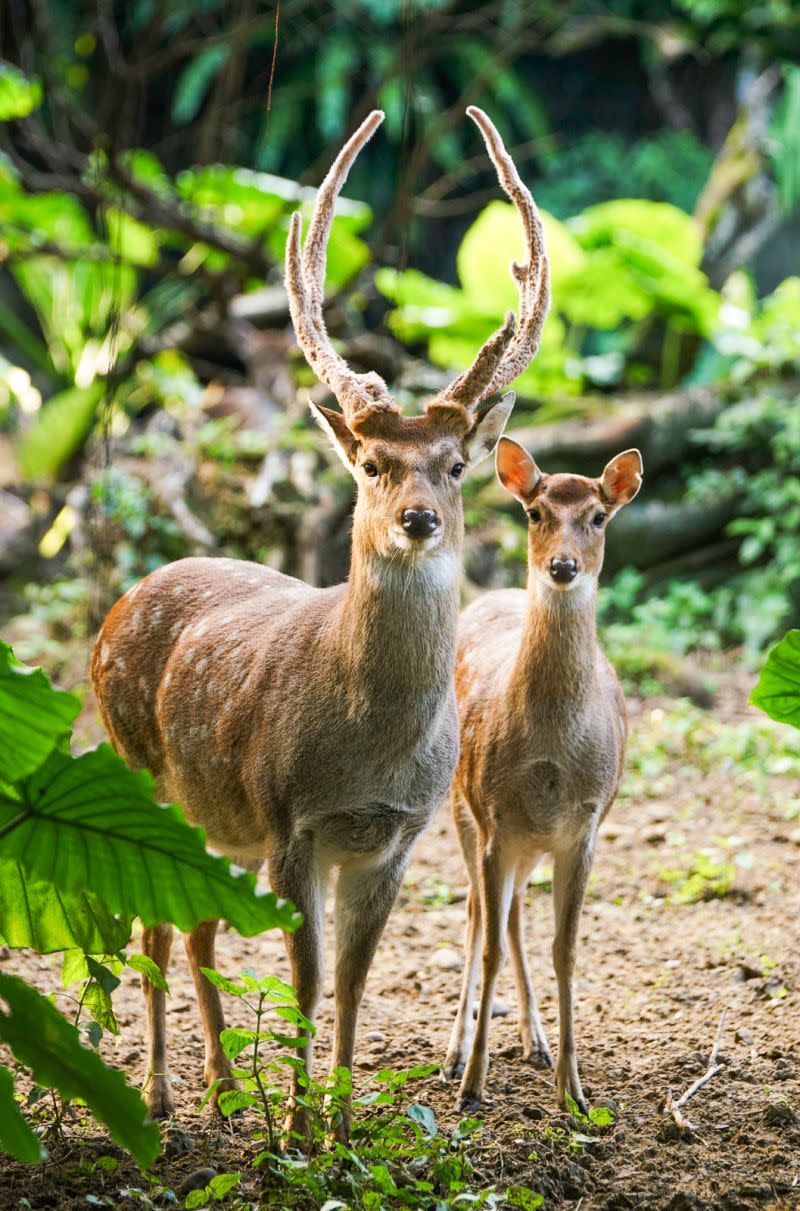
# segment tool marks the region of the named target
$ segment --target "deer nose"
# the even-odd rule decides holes
[[[429,508],[406,508],[401,515],[401,525],[406,534],[415,539],[420,539],[430,536],[437,529],[439,521],[435,511]]]
[[[577,576],[577,568],[576,561],[572,559],[552,559],[550,566],[550,573],[553,579],[558,583],[569,583]]]

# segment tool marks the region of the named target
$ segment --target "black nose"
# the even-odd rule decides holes
[[[435,512],[431,509],[426,508],[420,509],[410,508],[403,511],[401,519],[402,528],[412,538],[419,539],[429,536],[435,531],[438,525],[438,519]]]
[[[552,559],[550,566],[550,573],[553,579],[558,583],[567,583],[573,580],[577,574],[577,570],[576,561],[571,559],[564,560]]]

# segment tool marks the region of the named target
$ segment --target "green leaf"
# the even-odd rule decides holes
[[[107,744],[76,758],[56,752],[15,790],[0,787],[0,856],[17,860],[33,879],[51,881],[67,893],[89,886],[112,913],[136,912],[147,926],[170,921],[186,933],[201,921],[214,917],[226,919],[245,937],[272,928],[294,929],[301,920],[291,905],[270,893],[258,894],[253,874],[232,875],[228,859],[211,856],[205,849],[202,831],[188,825],[177,805],[162,807],[154,803],[152,777],[144,771],[132,772]]]
[[[37,415],[34,424],[21,438],[18,449],[20,464],[26,479],[31,480],[54,476],[83,443],[91,430],[104,389],[103,381],[97,380],[87,387],[72,387],[52,396]]]
[[[58,742],[68,735],[72,723],[81,708],[77,698],[51,686],[45,674],[39,668],[31,668],[17,661],[10,646],[0,641],[0,780],[13,782],[30,774],[46,759]]]
[[[137,953],[127,956],[126,961],[127,966],[145,976],[150,984],[169,994],[169,989],[166,979],[157,964],[147,955]]]
[[[231,45],[214,45],[200,52],[181,73],[174,92],[172,108],[172,118],[176,125],[186,124],[196,116],[205,95],[213,80],[230,56]]]
[[[0,858],[0,939],[13,949],[28,948],[43,954],[76,949],[89,954],[111,953],[125,947],[130,937],[133,914],[114,915],[93,892],[83,891],[65,893],[51,883],[30,879],[17,861]]]
[[[213,1196],[216,1200],[221,1201],[238,1185],[241,1177],[240,1172],[219,1174],[208,1184]]]
[[[225,1056],[230,1060],[234,1059],[246,1048],[255,1042],[257,1036],[256,1032],[240,1028],[226,1028],[219,1034]]]
[[[46,1153],[25,1119],[13,1094],[14,1083],[12,1073],[5,1067],[0,1064],[0,1150],[19,1161],[29,1164],[38,1163],[46,1158]]]
[[[101,984],[92,980],[87,986],[83,995],[83,1004],[95,1022],[105,1031],[113,1035],[118,1036],[120,1032],[119,1024],[114,1013],[111,995]]]
[[[28,79],[17,67],[5,62],[0,62],[0,121],[23,118],[38,108],[42,101],[42,87],[38,78]]]
[[[800,728],[800,628],[789,631],[779,643],[771,649],[758,681],[750,695],[748,701],[765,712],[770,718]]]
[[[238,1111],[258,1104],[258,1099],[254,1095],[241,1090],[225,1090],[219,1094],[217,1103],[219,1111],[225,1117],[232,1115]]]
[[[229,979],[213,969],[201,967],[202,972],[208,981],[221,990],[226,992],[231,995],[238,997],[242,997],[247,989],[244,986]]]
[[[511,1186],[506,1191],[506,1198],[511,1205],[517,1207],[521,1208],[525,1211],[536,1211],[544,1202],[544,1195],[522,1186]]]
[[[138,1092],[128,1086],[122,1073],[105,1065],[98,1055],[82,1046],[76,1029],[39,993],[17,977],[0,972],[0,1039],[7,1044],[16,1059],[30,1069],[36,1083],[59,1091],[64,1099],[80,1099],[85,1102],[97,1120],[107,1126],[114,1140],[129,1151],[141,1168],[148,1168],[159,1154],[161,1145],[159,1127],[147,1119],[147,1110]]]
[[[408,1118],[417,1123],[421,1126],[429,1138],[434,1138],[438,1132],[435,1115],[434,1111],[431,1108],[418,1103],[413,1103],[408,1108],[406,1112]]]

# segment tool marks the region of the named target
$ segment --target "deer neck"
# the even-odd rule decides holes
[[[406,558],[385,558],[359,541],[358,533],[354,531],[351,569],[346,594],[340,604],[336,628],[343,662],[353,677],[367,687],[386,694],[448,692],[453,675],[460,588],[461,557],[459,548],[436,549],[413,564]]]
[[[572,591],[555,591],[542,584],[534,572],[529,571],[527,607],[520,642],[520,647],[511,687],[518,701],[549,702],[563,700],[573,704],[591,694],[596,672],[596,610],[597,582],[587,578]]]

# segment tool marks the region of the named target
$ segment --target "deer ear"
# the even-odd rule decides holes
[[[642,484],[643,464],[641,455],[638,449],[630,449],[616,456],[606,466],[600,481],[601,494],[608,503],[616,507],[628,504],[637,494]]]
[[[344,417],[341,413],[319,406],[309,400],[309,407],[314,418],[328,437],[337,455],[350,473],[354,475],[356,449],[358,445],[358,441],[347,425]]]
[[[469,468],[473,467],[492,451],[501,435],[513,408],[516,397],[514,392],[508,392],[498,400],[481,411],[465,439],[465,448]]]
[[[498,444],[496,455],[497,474],[504,487],[526,508],[543,477],[542,473],[529,453],[520,445],[510,438],[502,437]]]

